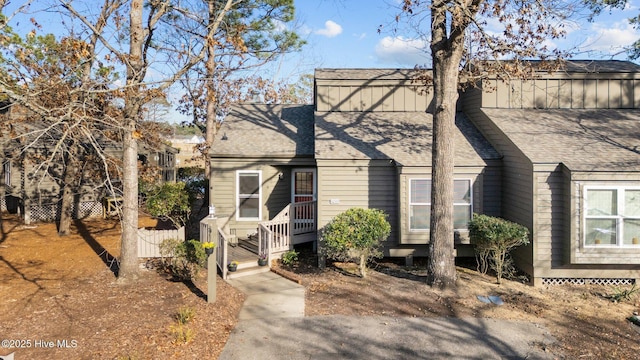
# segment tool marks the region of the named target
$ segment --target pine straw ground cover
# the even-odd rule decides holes
[[[119,254],[120,225],[114,220],[89,220],[76,223],[72,236],[57,237],[55,224],[21,225],[15,217],[3,214],[0,246],[0,340],[18,340],[23,348],[0,348],[0,356],[14,352],[16,359],[104,359],[217,358],[236,322],[237,314],[244,300],[242,294],[217,277],[217,302],[209,305],[206,300],[206,272],[202,272],[192,286],[173,281],[156,270],[143,268],[138,283],[126,285],[117,284],[115,276],[108,266],[113,258]],[[195,315],[180,328],[176,316],[181,310],[188,309]],[[154,226],[154,220],[141,218],[141,226]]]

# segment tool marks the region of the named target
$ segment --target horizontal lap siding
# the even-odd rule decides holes
[[[565,222],[565,180],[561,171],[559,169],[551,172],[537,172],[533,175],[536,181],[535,187],[536,191],[535,204],[535,226],[534,230],[535,240],[535,249],[536,267],[540,269],[557,267],[562,265],[564,260]]]
[[[235,229],[237,236],[244,237],[249,233],[256,232],[258,221],[236,221],[236,170],[262,170],[262,220],[266,221],[272,218],[290,202],[290,170],[285,167],[274,167],[263,161],[213,160],[211,163],[210,203],[216,207],[216,214],[220,217],[229,217],[229,229]],[[280,179],[279,173],[283,173]]]
[[[392,232],[385,245],[397,244],[396,234],[397,230],[397,177],[396,168],[392,166],[379,166],[375,161],[372,167],[367,160],[358,166],[342,165],[339,161],[335,163],[328,161],[318,165],[318,228],[321,229],[337,215],[353,207],[370,208],[376,208],[385,211],[388,215],[388,220],[392,227]]]
[[[494,166],[487,166],[483,172],[482,181],[482,189],[480,195],[482,208],[481,209],[482,213],[491,216],[501,216],[502,198],[502,167],[497,165]]]
[[[485,137],[503,157],[501,171],[502,177],[501,192],[502,190],[500,215],[508,220],[521,224],[532,230],[533,226],[533,165],[528,159],[486,115],[480,109],[470,106],[465,106],[465,112]],[[529,274],[533,274],[533,243],[519,248],[512,253],[517,265]],[[471,92],[464,98],[472,105],[478,103],[479,92]],[[533,234],[534,242],[537,235]],[[491,97],[490,93],[484,96]]]

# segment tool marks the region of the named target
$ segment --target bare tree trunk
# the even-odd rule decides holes
[[[428,281],[431,285],[442,288],[455,286],[456,276],[454,246],[453,209],[454,173],[455,147],[453,141],[455,130],[456,105],[458,97],[458,67],[462,57],[464,29],[453,29],[449,39],[447,31],[446,1],[433,1],[431,13],[432,17],[432,36],[431,47],[433,63],[434,106],[433,123],[432,172],[432,188],[429,257],[427,268],[428,272]]]
[[[123,149],[123,200],[122,231],[120,265],[118,273],[119,281],[137,280],[138,275],[137,233],[138,229],[138,180],[137,157],[138,150],[136,126],[136,120],[139,115],[140,106],[139,93],[139,85],[143,77],[144,63],[142,51],[144,36],[142,22],[143,0],[132,0],[130,6],[130,51],[127,66],[127,87],[125,91]]]
[[[216,75],[216,61],[215,57],[216,45],[215,37],[222,21],[234,4],[232,0],[226,0],[224,3],[218,0],[207,0],[208,10],[208,28],[206,42],[206,61],[205,65],[206,71],[206,80],[205,85],[207,90],[206,121],[206,128],[205,139],[206,143],[205,158],[205,178],[210,179],[210,164],[208,160],[208,154],[217,133],[217,116],[218,100],[216,95],[214,79]],[[205,191],[205,198],[208,202],[209,186]]]
[[[63,187],[61,209],[58,231],[58,236],[66,236],[70,234],[70,228],[73,216],[72,209],[73,211],[74,194],[77,190],[78,178],[78,148],[75,143],[71,143],[68,152],[67,159],[64,170]]]
[[[217,122],[216,113],[217,103],[216,94],[214,86],[215,69],[216,65],[215,56],[215,47],[213,25],[216,19],[215,8],[215,0],[208,0],[208,14],[209,32],[206,41],[206,60],[205,64],[206,74],[206,81],[205,81],[207,101],[206,108],[205,147],[203,156],[205,165],[205,178],[207,182],[205,186],[204,199],[201,208],[198,212],[204,207],[210,205],[211,201],[210,197],[211,165],[208,155],[217,133]]]

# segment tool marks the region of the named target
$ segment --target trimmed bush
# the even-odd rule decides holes
[[[326,256],[332,259],[343,261],[354,261],[358,262],[361,276],[366,278],[367,263],[373,259],[382,257],[382,253],[380,249],[382,242],[389,236],[391,227],[386,219],[386,215],[382,210],[374,209],[352,208],[338,215],[326,225],[322,235],[324,242],[324,251]]]
[[[519,246],[529,244],[529,232],[527,228],[519,224],[495,217],[478,214],[474,214],[473,218],[468,225],[470,240],[475,245],[476,257],[478,264],[478,270],[484,274],[490,268],[496,272],[497,282],[500,285],[503,275],[512,273],[514,268],[511,260],[509,256],[509,251]]]
[[[193,239],[187,241],[183,241],[176,239],[166,239],[161,242],[160,247],[160,252],[163,259],[163,263],[166,269],[174,278],[185,281],[193,279],[197,274],[206,260],[206,254],[201,242],[197,240]]]

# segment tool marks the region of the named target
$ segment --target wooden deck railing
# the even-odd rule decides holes
[[[263,235],[264,239],[261,238],[258,243],[265,244],[262,248],[269,251],[269,255],[273,252],[287,251],[290,250],[291,239],[290,232],[290,220],[286,219],[282,219],[280,220],[274,220],[263,222],[259,224],[259,234]],[[268,232],[260,230],[263,226]]]
[[[268,254],[270,261],[272,253],[283,252],[291,249],[292,240],[292,236],[312,232],[316,230],[316,201],[309,201],[305,202],[300,202],[288,205],[271,220],[259,223],[258,233],[259,235],[259,252]]]
[[[316,201],[307,201],[303,202],[299,202],[291,204],[293,208],[291,212],[292,216],[293,229],[293,235],[297,235],[305,233],[312,232],[316,230]]]
[[[216,263],[222,274],[224,280],[227,278],[228,245],[229,241],[227,236],[221,228],[217,226],[217,220],[207,218],[200,221],[200,242],[213,242],[215,245],[214,254],[211,256],[216,256]]]
[[[258,226],[258,240],[259,254],[267,254],[267,263],[269,267],[271,266],[272,256],[271,245],[273,233],[266,225],[260,224]]]
[[[228,270],[227,266],[228,256],[228,244],[229,242],[226,235],[222,229],[218,227],[217,229],[218,237],[218,242],[217,240],[215,255],[216,253],[216,262],[221,271],[223,279],[227,279],[227,274]]]

